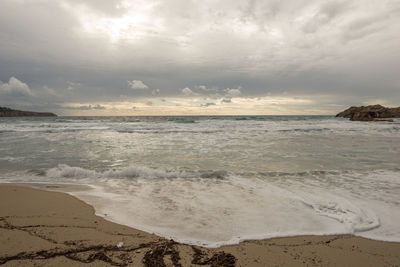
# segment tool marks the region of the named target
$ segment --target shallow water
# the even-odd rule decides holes
[[[326,234],[349,233],[380,240],[400,241],[400,170],[400,122],[351,122],[347,120],[323,116],[268,116],[264,117],[70,117],[48,118],[0,118],[0,182],[62,183],[85,184],[92,186],[92,190],[71,192],[96,207],[97,213],[111,220],[183,242],[212,247],[235,243],[241,240],[307,234]]]

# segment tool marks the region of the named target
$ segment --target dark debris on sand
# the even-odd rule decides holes
[[[163,244],[159,244],[147,251],[143,259],[143,264],[147,267],[166,267],[166,265],[164,261],[164,257],[168,255],[172,256],[171,257],[172,262],[175,267],[182,267],[182,265],[178,262],[181,258],[178,251],[175,246],[177,243],[173,241],[168,242]]]
[[[103,244],[88,246],[83,245],[78,241],[73,241],[63,242],[62,245],[68,246],[63,248],[57,247],[53,249],[19,253],[15,255],[11,255],[0,257],[0,266],[8,262],[18,260],[44,260],[63,256],[76,262],[85,263],[90,265],[97,261],[101,261],[113,266],[127,266],[132,263],[133,257],[143,248],[146,252],[142,260],[145,267],[166,267],[166,259],[173,264],[174,267],[183,267],[181,263],[181,258],[178,247],[180,245],[173,240],[144,243],[137,246],[131,246],[119,247],[112,245]],[[192,246],[193,253],[192,264],[201,265],[205,265],[213,267],[234,267],[237,259],[231,254],[223,252],[217,252],[210,255],[205,253],[199,248]],[[36,231],[32,231],[30,226],[18,226],[12,225],[5,217],[0,217],[0,228],[11,230],[22,231],[34,236],[55,244],[59,243],[43,235],[38,234]],[[35,225],[36,228],[49,227],[45,225]],[[69,226],[72,228],[75,226]]]
[[[192,264],[203,265],[209,265],[212,267],[234,267],[236,262],[236,259],[232,254],[223,252],[223,251],[215,253],[211,257],[207,257],[199,248],[193,247],[192,248],[194,252],[194,256],[192,262]]]

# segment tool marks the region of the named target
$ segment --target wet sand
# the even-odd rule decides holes
[[[64,193],[13,185],[1,185],[0,190],[0,265],[7,266],[165,266],[400,266],[400,243],[376,241],[349,235],[335,236],[304,236],[243,242],[238,245],[226,246],[216,249],[209,249],[181,244],[125,226],[110,222],[95,215],[93,207],[76,198]]]

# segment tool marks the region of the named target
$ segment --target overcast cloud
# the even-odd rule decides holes
[[[370,0],[327,1],[313,0],[286,1],[268,0],[229,1],[143,0],[0,0],[0,105],[15,108],[50,111],[66,115],[226,114],[333,114],[350,105],[377,103],[400,106],[400,1]]]

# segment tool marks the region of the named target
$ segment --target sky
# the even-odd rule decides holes
[[[50,111],[60,115],[251,115],[334,114],[352,105],[380,104],[390,106],[400,106],[400,0],[374,0],[298,0],[294,1],[260,0],[206,0],[200,1],[184,0],[0,0],[0,106],[37,111]]]

